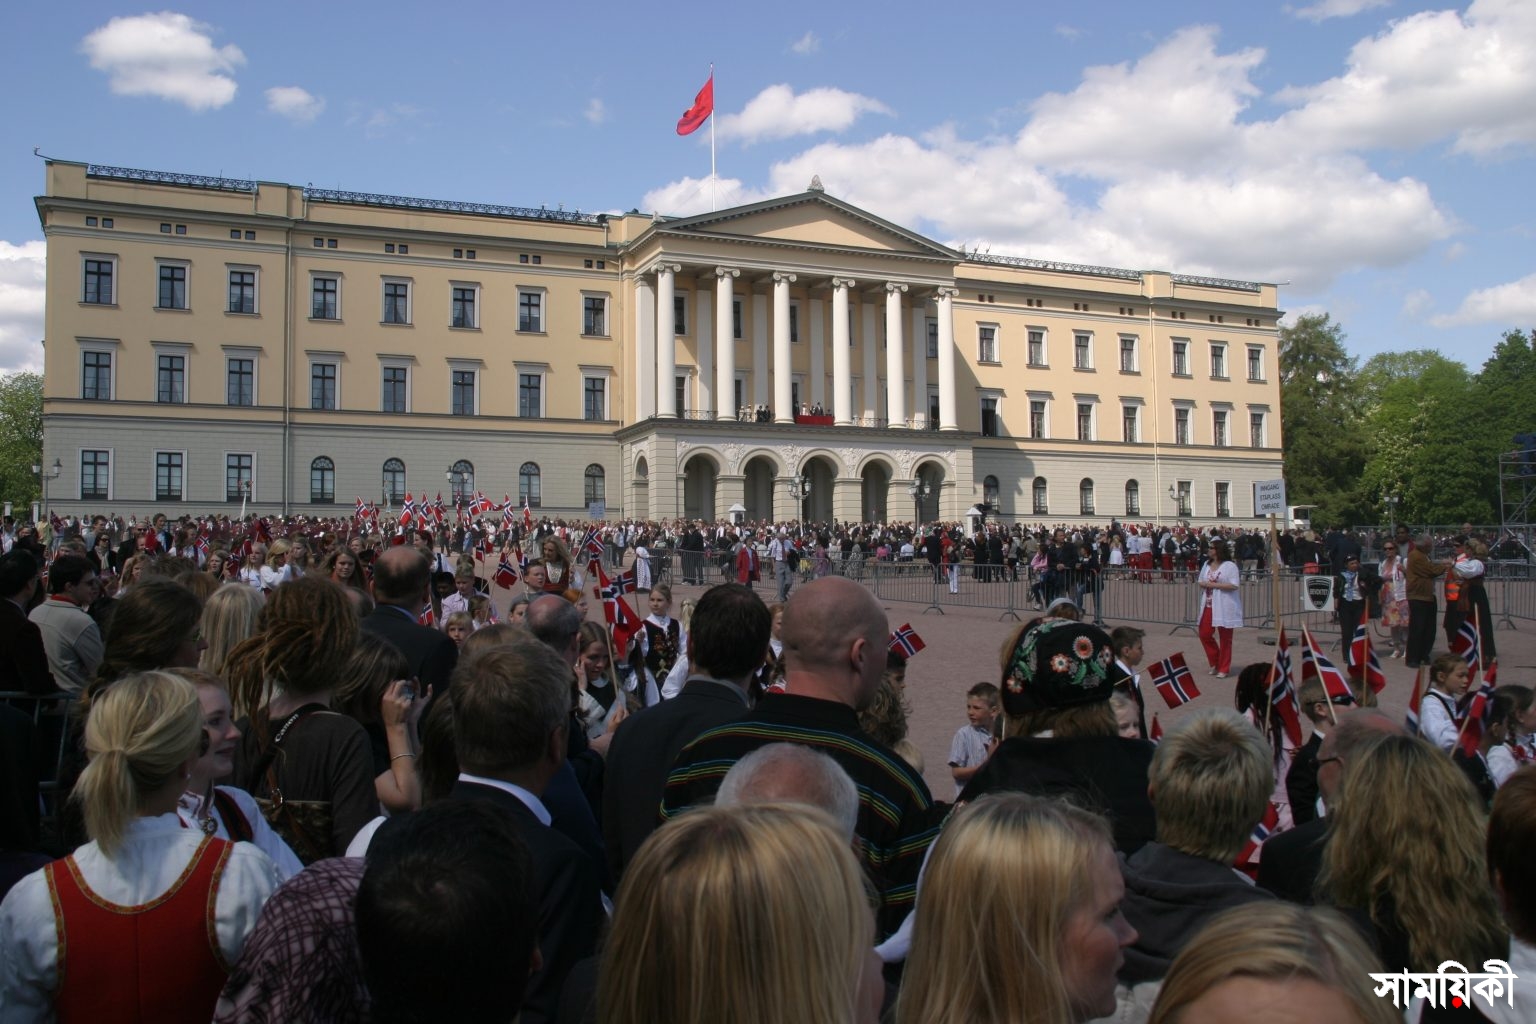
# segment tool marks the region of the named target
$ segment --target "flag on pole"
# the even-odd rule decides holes
[[[529,503],[529,497],[525,494],[523,500],[522,518],[526,530],[531,531],[534,525],[534,520]]]
[[[495,583],[504,589],[511,589],[519,579],[519,574],[517,570],[508,560],[504,553],[500,560],[494,576]]]
[[[1424,689],[1424,678],[1427,670],[1422,666],[1416,671],[1414,689],[1407,707],[1405,724],[1409,735],[1419,736],[1420,726],[1420,707]]]
[[[364,519],[367,511],[367,507],[362,499],[358,496],[355,501],[355,509],[354,518],[360,521]]]
[[[714,100],[713,71],[697,94],[692,106],[685,111],[677,123],[676,131],[679,136],[686,136],[701,128],[713,113]]]
[[[435,613],[430,599],[425,603],[424,607],[418,617],[418,623],[425,626],[431,627],[435,627]]]
[[[411,493],[407,492],[401,507],[399,521],[399,527],[402,531],[411,529],[415,521],[415,503]]]
[[[1251,877],[1257,877],[1257,859],[1260,849],[1266,840],[1275,832],[1279,824],[1279,810],[1277,805],[1270,801],[1267,807],[1264,816],[1254,828],[1247,842],[1238,857],[1235,867]]]
[[[499,507],[502,514],[502,528],[506,530],[513,522],[515,517],[514,512],[515,507],[509,495],[504,492],[504,496],[503,501]]]
[[[589,569],[598,583],[598,593],[603,603],[605,618],[611,629],[616,652],[622,657],[629,647],[634,637],[643,627],[643,621],[625,599],[621,587],[617,582],[609,580],[603,572],[600,564],[595,560],[589,564]]]
[[[586,531],[577,550],[578,552],[587,554],[593,558],[600,558],[603,553],[603,546],[599,536],[599,529],[594,525]]]
[[[1292,662],[1283,625],[1278,634],[1275,657],[1269,680],[1270,712],[1279,716],[1287,736],[1297,748],[1302,745],[1302,732],[1298,714],[1298,702],[1292,678]]]
[[[1385,688],[1386,678],[1370,640],[1370,624],[1369,611],[1364,611],[1360,622],[1357,626],[1350,647],[1349,659],[1351,677],[1369,686],[1373,693],[1379,693]]]
[[[1303,682],[1314,677],[1319,679],[1330,701],[1337,697],[1353,702],[1354,695],[1343,672],[1323,655],[1308,630],[1303,625],[1302,664],[1302,676]]]
[[[1471,617],[1463,621],[1451,643],[1451,652],[1462,656],[1474,678],[1481,672],[1481,643],[1478,625]]]
[[[1466,705],[1464,719],[1459,736],[1460,747],[1465,757],[1474,757],[1478,753],[1492,707],[1494,687],[1486,678],[1471,696]]]
[[[1195,684],[1193,675],[1189,669],[1182,654],[1177,653],[1152,665],[1149,674],[1156,688],[1170,708],[1175,708],[1199,696],[1199,691]]]
[[[890,634],[889,649],[894,652],[899,652],[905,659],[909,659],[926,647],[925,643],[909,624],[903,624]]]

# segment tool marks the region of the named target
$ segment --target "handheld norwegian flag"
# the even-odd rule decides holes
[[[1257,859],[1259,851],[1264,843],[1276,830],[1279,824],[1279,810],[1277,805],[1270,801],[1263,817],[1253,830],[1234,866],[1238,870],[1252,877],[1257,876]]]
[[[1463,621],[1451,643],[1451,652],[1462,656],[1469,668],[1474,679],[1481,671],[1481,643],[1478,625],[1474,619],[1468,618]]]
[[[600,558],[603,553],[603,548],[597,527],[591,527],[585,533],[577,551],[588,554],[593,558]]]
[[[1466,704],[1465,712],[1458,739],[1463,754],[1468,757],[1473,757],[1478,753],[1492,708],[1494,692],[1494,686],[1485,679]]]
[[[355,507],[354,518],[358,520],[362,520],[366,517],[367,507],[363,500],[358,496],[355,501]]]
[[[415,521],[415,504],[412,494],[407,492],[403,501],[398,522],[399,527],[402,531],[411,529]]]
[[[425,604],[423,609],[418,617],[418,623],[425,626],[431,627],[435,627],[435,615],[432,603],[429,599]]]
[[[481,491],[477,491],[474,497],[473,510],[474,514],[478,516],[490,511],[495,508],[495,503],[490,499]]]
[[[1199,696],[1200,692],[1196,686],[1193,675],[1189,669],[1182,654],[1177,653],[1150,666],[1149,675],[1156,688],[1170,708],[1175,708]]]
[[[1420,709],[1424,688],[1425,667],[1421,666],[1416,672],[1414,689],[1407,707],[1405,722],[1407,731],[1410,735],[1417,736],[1420,730]]]
[[[909,659],[926,647],[925,643],[909,624],[903,624],[890,634],[889,647],[891,651],[900,653],[904,659]]]
[[[504,529],[511,525],[514,521],[514,505],[509,495],[504,492],[504,497],[499,509],[502,514],[502,526]]]
[[[433,522],[439,528],[443,526],[445,522],[445,515],[446,509],[440,492],[438,492],[431,510]]]
[[[496,585],[506,589],[512,588],[520,578],[517,570],[507,559],[504,553],[499,562],[494,578]]]
[[[534,520],[529,503],[529,497],[525,494],[523,500],[522,518],[526,530],[531,531],[534,525]]]
[[[1333,697],[1344,698],[1352,703],[1354,699],[1354,695],[1343,672],[1321,653],[1310,633],[1304,626],[1302,632],[1303,639],[1302,650],[1302,681],[1318,677],[1331,704]]]
[[[618,583],[610,580],[603,572],[600,564],[595,561],[589,565],[598,583],[598,593],[603,603],[605,618],[611,629],[616,651],[622,655],[628,648],[634,637],[643,627],[643,621],[624,598],[623,591]]]
[[[1269,679],[1270,712],[1279,715],[1287,737],[1299,748],[1302,744],[1302,732],[1298,714],[1297,699],[1292,678],[1291,658],[1283,625],[1278,634],[1275,658]]]
[[[1373,693],[1379,693],[1386,687],[1386,678],[1370,640],[1369,611],[1363,613],[1361,622],[1357,625],[1350,649],[1350,675],[1355,679],[1363,682],[1368,685]]]

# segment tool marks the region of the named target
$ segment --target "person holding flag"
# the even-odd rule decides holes
[[[1471,679],[1469,665],[1461,654],[1447,653],[1436,657],[1430,667],[1429,685],[1423,696],[1419,709],[1419,734],[1448,754],[1455,746],[1459,735],[1457,703],[1469,690]]]

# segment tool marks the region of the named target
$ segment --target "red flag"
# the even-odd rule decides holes
[[[432,602],[428,599],[418,617],[419,624],[431,627],[435,627],[435,614]]]
[[[1193,675],[1188,668],[1182,653],[1177,653],[1152,665],[1149,674],[1155,687],[1165,700],[1170,708],[1175,708],[1199,696],[1200,692],[1195,684]]]
[[[1354,695],[1342,671],[1323,655],[1307,629],[1303,626],[1302,661],[1302,680],[1318,677],[1328,698],[1344,698],[1353,703]]]
[[[1370,641],[1370,620],[1368,610],[1362,613],[1362,618],[1356,629],[1349,651],[1349,670],[1351,678],[1357,681],[1362,681],[1369,686],[1373,693],[1379,693],[1386,687],[1386,677]]]
[[[1291,676],[1291,660],[1283,625],[1279,631],[1275,658],[1269,678],[1269,696],[1271,713],[1279,715],[1286,734],[1296,747],[1302,746],[1302,732],[1297,711],[1296,695]]]
[[[713,75],[712,70],[709,78],[697,94],[694,103],[682,116],[677,123],[676,131],[679,136],[687,136],[702,127],[712,114],[714,105],[713,88]]]
[[[1151,726],[1149,730],[1149,740],[1155,744],[1160,742],[1163,736],[1163,730],[1160,724],[1157,713],[1154,713],[1154,718]]]
[[[1419,735],[1420,725],[1419,715],[1424,688],[1424,678],[1426,674],[1426,668],[1421,666],[1416,673],[1414,688],[1406,711],[1406,725],[1409,735]]]
[[[1279,824],[1279,810],[1277,805],[1270,801],[1263,817],[1255,827],[1237,860],[1235,868],[1253,878],[1257,876],[1258,865],[1256,858],[1262,845],[1275,831]]]
[[[925,643],[909,624],[904,624],[891,634],[888,647],[891,651],[901,653],[904,659],[909,659],[926,647]]]
[[[531,512],[528,495],[525,494],[523,500],[522,518],[526,531],[532,531],[534,524],[534,518]]]
[[[607,578],[598,562],[594,560],[589,565],[589,569],[594,575],[598,584],[598,593],[603,602],[605,618],[611,628],[616,651],[622,656],[626,652],[633,638],[643,627],[643,621],[631,607],[624,597],[620,585]]]
[[[509,589],[514,586],[520,576],[517,571],[503,554],[498,566],[494,577],[496,584],[504,589]]]

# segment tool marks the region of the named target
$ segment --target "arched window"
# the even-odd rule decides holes
[[[585,505],[589,507],[596,503],[605,503],[605,470],[601,465],[592,464],[586,467],[584,478],[584,493]]]
[[[983,502],[995,508],[999,504],[1000,487],[998,478],[994,475],[989,475],[984,478],[983,485]]]
[[[1033,480],[1032,487],[1033,513],[1037,515],[1048,514],[1048,487],[1046,477],[1037,477]]]
[[[526,462],[521,465],[519,472],[519,504],[525,504],[531,508],[541,507],[541,472],[539,466],[532,462]]]
[[[1080,497],[1080,514],[1086,516],[1095,515],[1094,500],[1094,481],[1089,478],[1085,478],[1080,481],[1079,489]]]
[[[450,485],[454,504],[471,501],[475,492],[474,467],[472,463],[467,460],[457,460],[450,468]]]
[[[335,466],[333,460],[322,456],[314,459],[311,464],[311,503],[333,503],[335,499]]]
[[[1133,479],[1126,482],[1125,489],[1125,515],[1130,516],[1137,516],[1141,514],[1140,505],[1139,482]]]
[[[382,486],[383,501],[387,504],[397,505],[402,502],[405,494],[406,478],[406,467],[402,460],[395,458],[390,458],[383,463]]]

